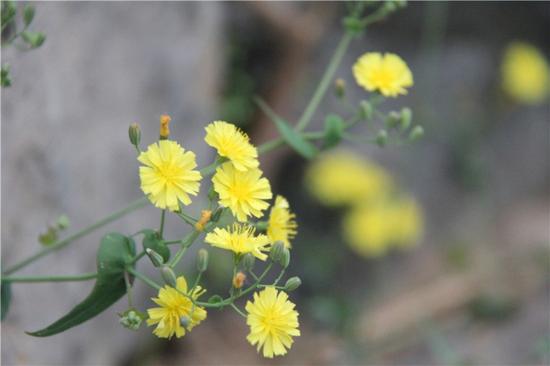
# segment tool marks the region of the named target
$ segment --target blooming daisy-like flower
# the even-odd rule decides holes
[[[195,154],[189,151],[185,151],[177,142],[169,140],[162,140],[157,143],[151,144],[146,151],[140,153],[138,159],[144,166],[139,167],[139,172],[141,183],[141,188],[155,206],[162,209],[168,209],[175,211],[179,209],[179,201],[186,205],[191,204],[190,194],[196,195],[199,190],[201,175],[198,171],[194,170],[196,167]]]
[[[177,338],[184,336],[186,331],[191,331],[193,327],[197,325],[206,318],[207,314],[205,310],[198,306],[194,306],[189,297],[196,299],[206,291],[197,286],[192,292],[188,292],[187,284],[184,277],[178,277],[176,281],[176,288],[165,286],[159,290],[158,298],[151,298],[159,307],[152,308],[147,310],[149,318],[146,323],[150,326],[156,324],[157,326],[153,333],[160,338],[170,338],[175,334]]]
[[[380,53],[366,53],[360,57],[353,66],[353,73],[357,83],[368,91],[378,91],[386,97],[396,97],[401,94],[407,94],[406,88],[413,86],[413,76],[408,66],[399,56],[389,53],[383,55]]]
[[[262,173],[259,169],[252,169],[245,171],[240,171],[235,168],[232,163],[228,162],[218,167],[212,180],[214,189],[219,195],[219,200],[221,205],[230,209],[238,221],[242,222],[246,221],[248,216],[260,217],[263,216],[262,211],[268,208],[269,204],[265,201],[272,198],[271,188],[269,182],[265,177],[261,177]]]
[[[216,228],[211,232],[206,235],[205,242],[219,248],[230,250],[238,254],[243,254],[250,253],[261,260],[265,260],[267,256],[264,252],[269,250],[270,239],[265,235],[261,235],[255,236],[255,229],[249,225],[236,223],[231,227],[225,228]]]
[[[249,142],[249,137],[234,125],[223,121],[214,121],[205,128],[206,132],[205,142],[209,145],[215,148],[220,156],[228,158],[236,169],[240,171],[257,168],[259,166],[257,149]]]
[[[275,200],[275,202],[271,209],[268,223],[267,234],[271,242],[282,241],[287,248],[291,248],[290,239],[294,238],[297,232],[297,224],[295,220],[295,214],[290,211],[288,201],[283,197],[278,195]]]
[[[284,292],[280,292],[272,287],[267,287],[263,291],[254,294],[254,302],[247,301],[246,310],[248,312],[247,323],[250,328],[250,332],[246,339],[253,345],[257,345],[258,353],[263,346],[263,356],[269,358],[286,354],[293,342],[292,336],[300,336],[298,317],[298,312],[294,309],[296,305],[288,300],[288,295]]]

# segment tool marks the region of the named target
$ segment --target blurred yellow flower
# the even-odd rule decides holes
[[[391,179],[382,168],[355,154],[344,150],[332,151],[324,154],[308,168],[306,173],[305,182],[308,189],[320,202],[328,206],[332,206],[351,205],[360,202],[369,201],[387,193],[391,187]]]
[[[263,210],[267,209],[270,205],[265,201],[272,198],[271,188],[268,180],[262,176],[262,172],[258,169],[252,169],[245,171],[240,171],[235,168],[232,163],[228,162],[218,167],[212,180],[214,189],[219,195],[221,205],[230,209],[238,221],[242,222],[246,221],[248,216],[263,217]]]
[[[260,260],[264,260],[268,257],[264,252],[268,251],[270,242],[269,238],[265,235],[261,234],[255,237],[255,229],[249,225],[234,223],[232,227],[225,228],[215,228],[212,232],[207,234],[205,241],[215,247],[226,249],[238,254],[243,254],[250,253]]]
[[[247,301],[246,310],[248,312],[247,323],[250,328],[250,332],[246,339],[253,345],[257,345],[258,353],[263,346],[263,356],[269,358],[286,354],[288,349],[292,346],[294,336],[300,336],[298,317],[298,312],[294,309],[296,305],[289,301],[287,293],[278,291],[273,287],[267,287],[263,291],[254,294],[254,302]]]
[[[354,208],[344,217],[343,225],[344,235],[351,248],[361,255],[368,257],[373,257],[382,255],[393,246],[402,247],[412,246],[419,240],[423,230],[423,218],[421,209],[412,198],[386,198],[373,203],[361,205]]]
[[[383,95],[387,97],[396,97],[401,94],[407,94],[406,88],[413,86],[413,76],[407,64],[397,55],[389,53],[383,54],[375,52],[371,53],[366,53],[359,58],[353,66],[353,73],[357,83],[368,91],[378,91]]]
[[[288,202],[283,196],[277,195],[270,212],[267,231],[267,234],[271,242],[282,241],[286,248],[290,248],[291,246],[290,240],[294,238],[297,232],[297,224],[295,220],[295,214],[290,211]]]
[[[215,148],[220,156],[228,158],[236,169],[240,171],[244,171],[255,168],[259,166],[257,149],[249,142],[249,137],[234,125],[223,121],[214,121],[205,128],[206,132],[205,140],[207,144]]]
[[[138,159],[144,166],[139,167],[139,172],[141,183],[141,189],[155,206],[162,209],[168,209],[175,211],[179,209],[179,201],[188,206],[191,203],[190,194],[194,195],[198,194],[201,177],[201,174],[193,168],[196,168],[195,154],[189,151],[185,151],[177,142],[169,140],[162,140],[157,143],[150,144],[146,151],[140,153]]]
[[[508,47],[505,53],[502,65],[502,81],[503,89],[513,98],[522,103],[531,104],[536,104],[542,102],[548,97],[550,89],[550,68],[547,61],[542,53],[535,47],[527,43],[519,42],[513,42]]]
[[[176,288],[165,286],[159,290],[158,298],[151,298],[159,307],[152,308],[147,310],[149,318],[147,321],[148,326],[157,325],[153,333],[160,338],[170,338],[175,334],[177,338],[184,336],[187,331],[191,331],[193,327],[199,324],[207,315],[206,311],[202,308],[193,304],[189,297],[195,300],[205,292],[199,285],[189,294],[185,277],[178,277],[176,281]]]

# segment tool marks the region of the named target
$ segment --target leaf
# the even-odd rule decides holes
[[[0,77],[0,83],[1,87],[7,87],[11,86],[11,79],[10,75],[9,66],[7,65],[3,65],[1,66]]]
[[[159,233],[151,229],[147,229],[142,231],[144,236],[142,243],[144,250],[151,249],[162,256],[164,263],[167,263],[170,258],[170,251],[169,249],[160,236]]]
[[[219,303],[223,301],[223,298],[219,295],[213,295],[208,299],[208,303],[211,304],[215,304]]]
[[[40,32],[35,32],[25,31],[21,33],[21,36],[26,43],[32,48],[37,48],[41,46],[44,42],[46,38],[44,34]]]
[[[30,5],[26,5],[24,8],[23,13],[23,18],[25,26],[29,26],[33,19],[35,14],[35,10],[34,6]]]
[[[2,1],[1,18],[1,24],[2,30],[4,30],[8,23],[9,23],[13,21],[16,14],[16,7],[13,1]]]
[[[1,311],[0,320],[4,320],[4,319],[8,312],[11,301],[11,283],[2,281],[0,285],[1,307]]]
[[[325,118],[325,128],[324,145],[327,149],[333,147],[339,143],[342,137],[342,133],[344,130],[344,122],[340,116],[331,114]]]
[[[275,124],[285,142],[306,159],[311,159],[315,157],[318,152],[317,148],[303,137],[300,133],[296,131],[284,120],[275,113],[265,102],[258,98],[254,99],[258,105]]]
[[[34,332],[27,332],[30,336],[44,337],[57,334],[82,323],[96,316],[105,310],[121,298],[126,292],[126,286],[124,278],[124,273],[126,266],[132,265],[133,258],[135,255],[135,242],[130,238],[118,233],[110,233],[103,237],[101,241],[97,256],[97,270],[98,276],[94,287],[89,295],[86,299],[76,306],[67,314],[52,324],[45,328]]]

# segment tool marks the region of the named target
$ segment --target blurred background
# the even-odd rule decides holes
[[[125,299],[92,321],[50,338],[33,338],[23,333],[48,325],[85,297],[93,283],[20,284],[13,287],[12,307],[2,325],[2,364],[108,365],[223,364],[545,365],[550,363],[550,118],[548,74],[550,7],[549,3],[415,2],[368,29],[364,36],[353,42],[336,75],[347,82],[346,97],[355,105],[370,96],[352,80],[351,65],[366,51],[398,53],[410,66],[416,83],[408,95],[383,103],[382,111],[411,107],[414,123],[424,126],[425,137],[415,143],[375,145],[347,142],[309,163],[285,147],[261,157],[262,168],[271,180],[274,194],[285,194],[298,218],[299,232],[293,244],[290,274],[300,275],[303,285],[290,295],[299,310],[302,333],[286,357],[266,361],[246,342],[247,326],[234,311],[210,312],[208,319],[181,340],[160,341],[145,327],[134,333],[120,327],[116,313],[125,310]],[[345,3],[242,2],[116,2],[37,2],[33,26],[47,34],[45,45],[29,53],[2,47],[2,62],[11,65],[12,86],[2,89],[1,111],[2,213],[2,266],[11,265],[41,248],[36,238],[61,214],[67,214],[75,231],[141,196],[134,150],[127,140],[127,125],[140,122],[145,144],[157,137],[159,114],[172,115],[172,136],[197,154],[199,167],[213,160],[213,152],[203,141],[205,124],[220,118],[240,125],[257,145],[277,136],[276,129],[251,100],[258,95],[291,122],[299,118],[342,34],[341,19],[346,13]],[[158,212],[149,206],[20,271],[21,275],[68,274],[94,271],[98,239],[111,229],[127,233],[158,223]],[[209,289],[225,288],[231,263],[219,251],[206,274]],[[309,128],[320,130],[327,113],[347,114],[345,106],[330,92]],[[368,183],[360,203],[346,202],[345,192],[362,179]],[[167,218],[167,237],[180,237],[187,229],[174,217]],[[153,291],[141,285],[136,287],[141,308],[148,308]],[[152,268],[144,263],[140,268],[156,277]],[[181,270],[193,267],[192,254]],[[195,211],[206,200],[195,199]],[[365,133],[365,126],[357,126],[357,133]]]

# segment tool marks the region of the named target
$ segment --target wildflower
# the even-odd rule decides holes
[[[215,148],[220,156],[228,158],[236,169],[240,171],[244,171],[256,168],[259,166],[257,149],[249,142],[249,137],[234,125],[223,121],[214,121],[205,128],[206,132],[205,142],[209,145]]]
[[[383,199],[375,203],[361,205],[353,209],[344,219],[344,235],[352,249],[365,257],[374,257],[382,255],[393,246],[404,247],[416,244],[422,232],[423,224],[421,212],[416,202],[411,199],[398,199],[393,200]]]
[[[269,250],[269,246],[270,242],[267,236],[261,234],[255,237],[255,229],[251,226],[244,224],[234,223],[232,227],[222,228],[216,228],[210,233],[206,234],[205,242],[219,248],[230,250],[238,254],[243,254],[250,253],[260,260],[264,260],[268,257],[264,252]]]
[[[171,117],[168,115],[161,115],[160,118],[160,138],[162,139],[166,139],[168,138],[170,133],[169,126],[169,125],[171,121]]]
[[[383,55],[380,53],[364,53],[356,62],[353,67],[353,73],[357,83],[368,91],[378,91],[383,95],[387,97],[396,97],[401,94],[407,94],[406,88],[413,86],[413,77],[411,72],[407,65],[398,55],[387,53]]]
[[[199,285],[192,292],[188,292],[187,284],[185,278],[181,276],[177,278],[176,287],[165,286],[159,290],[158,298],[151,298],[159,307],[152,308],[147,310],[149,318],[147,321],[148,326],[157,325],[153,333],[160,338],[170,338],[175,334],[177,338],[184,336],[186,331],[191,331],[193,327],[197,325],[206,318],[207,314],[203,308],[198,306],[194,306],[190,298],[195,300],[205,292]],[[186,326],[182,326],[183,322]]]
[[[193,169],[196,167],[195,154],[189,151],[185,151],[177,142],[168,140],[162,140],[157,143],[151,144],[145,152],[141,152],[137,159],[144,165],[139,168],[139,172],[141,183],[141,189],[148,197],[154,205],[162,209],[168,209],[175,211],[179,209],[179,201],[188,206],[191,202],[189,194],[196,195],[199,190],[200,173]]]
[[[227,162],[217,168],[216,172],[212,180],[214,189],[218,193],[221,205],[230,209],[238,221],[245,222],[248,216],[263,217],[263,211],[270,205],[265,201],[272,198],[271,188],[268,180],[261,177],[262,173],[259,169],[252,169],[245,171],[238,171],[231,163]]]
[[[322,203],[328,206],[338,206],[354,204],[359,201],[369,201],[387,193],[391,185],[391,180],[382,168],[350,152],[343,150],[328,153],[323,155],[309,167],[306,173],[306,184],[309,191]]]
[[[503,89],[513,98],[522,103],[531,104],[536,104],[542,102],[547,98],[550,91],[550,68],[547,61],[542,53],[536,48],[528,43],[518,42],[513,42],[508,47],[505,53],[501,69]]]
[[[294,309],[296,305],[288,300],[288,295],[284,292],[280,292],[272,287],[268,287],[262,291],[254,294],[254,302],[248,301],[246,306],[247,316],[247,323],[250,328],[250,332],[246,339],[253,345],[257,345],[258,353],[263,346],[263,356],[269,358],[286,354],[293,342],[292,336],[300,336],[298,317],[298,312]]]
[[[279,241],[284,243],[285,247],[291,248],[290,239],[295,238],[297,226],[295,219],[295,214],[290,212],[288,201],[283,197],[278,195],[275,200],[275,202],[271,209],[268,223],[267,234],[272,243]]]

